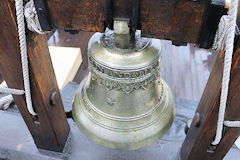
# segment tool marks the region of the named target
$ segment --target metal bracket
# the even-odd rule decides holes
[[[109,29],[113,29],[113,22],[114,18],[113,7],[113,1],[111,0],[104,0],[104,7],[105,23],[105,27],[108,27]],[[131,34],[132,35],[139,27],[138,23],[139,13],[139,0],[132,0],[132,13],[130,21],[130,26],[131,32],[130,30]]]
[[[183,42],[176,41],[172,41],[172,45],[179,47],[180,46],[187,46],[187,43]]]
[[[113,10],[112,12],[113,5],[112,0],[104,0],[104,8],[105,22],[105,28],[108,27],[109,29],[113,29]]]
[[[139,0],[132,0],[132,13],[130,21],[130,29],[131,37],[131,41],[135,41],[135,33],[138,27],[139,10]]]

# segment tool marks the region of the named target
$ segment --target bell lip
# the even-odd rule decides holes
[[[149,140],[146,140],[144,139],[140,142],[141,141],[137,142],[131,144],[131,146],[130,148],[128,144],[128,148],[124,146],[125,147],[119,147],[119,144],[121,145],[121,143],[118,144],[114,144],[111,142],[109,142],[99,138],[100,140],[92,133],[88,134],[90,133],[86,131],[85,130],[80,123],[76,122],[77,116],[76,116],[73,111],[73,116],[74,120],[78,127],[81,132],[91,141],[99,145],[103,146],[107,148],[118,150],[135,150],[150,146],[151,145],[159,140],[162,136],[166,134],[170,128],[174,120],[175,114],[175,106],[173,109],[173,113],[170,118],[168,122],[162,129],[162,132],[160,132],[157,134],[155,135],[159,135],[154,137]],[[105,141],[103,144],[102,141]],[[143,145],[140,145],[141,144]]]
[[[97,132],[94,133],[89,130],[85,129],[88,127],[81,124],[79,120],[79,115],[76,115],[76,111],[75,110],[80,107],[75,105],[75,103],[77,100],[77,95],[78,97],[80,93],[78,91],[82,89],[81,88],[85,87],[83,81],[80,85],[74,98],[73,108],[72,113],[73,111],[73,118],[75,122],[81,131],[86,136],[92,141],[98,144],[108,148],[120,150],[135,150],[140,148],[145,147],[155,142],[159,139],[168,131],[172,124],[175,116],[176,109],[174,101],[170,101],[170,99],[174,100],[173,99],[171,92],[168,86],[167,87],[168,94],[169,98],[169,102],[172,102],[168,104],[169,113],[172,113],[168,115],[170,116],[168,120],[161,129],[154,133],[154,136],[151,136],[146,139],[142,139],[137,142],[130,142],[130,143],[126,148],[126,144],[124,144],[117,142],[112,142],[106,139],[104,139],[96,134]],[[87,119],[90,123],[91,121],[91,126],[95,126],[96,124],[89,119]],[[123,133],[125,132],[114,131],[110,131],[108,132],[117,133]],[[135,136],[137,137],[141,137],[142,132],[139,132],[139,136]],[[160,124],[159,120],[153,125]],[[148,126],[147,128],[141,129],[143,130],[147,129],[152,126]],[[129,133],[132,131],[128,131],[124,133]]]

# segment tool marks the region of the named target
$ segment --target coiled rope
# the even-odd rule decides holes
[[[42,31],[37,15],[33,0],[31,0],[25,5],[25,9],[24,11],[23,0],[15,0],[16,13],[18,30],[19,38],[20,49],[21,59],[23,77],[24,85],[24,90],[14,89],[12,89],[8,88],[6,84],[4,84],[0,85],[0,93],[10,94],[17,95],[21,95],[25,94],[26,104],[27,104],[27,108],[30,114],[35,115],[36,115],[36,113],[33,108],[32,104],[31,95],[30,85],[29,76],[28,60],[27,51],[26,38],[25,29],[24,14],[27,22],[27,26],[29,30],[36,32],[40,34],[46,33]],[[12,103],[13,99],[12,95],[8,95],[0,99],[0,108],[5,109],[7,109],[10,104]]]

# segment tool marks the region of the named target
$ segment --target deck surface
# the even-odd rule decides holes
[[[0,135],[0,160],[69,160],[77,160],[81,159],[86,160],[157,160],[178,160],[180,148],[185,136],[184,129],[186,121],[193,116],[198,103],[199,102],[181,99],[175,99],[176,105],[176,115],[173,124],[169,130],[161,139],[149,146],[136,150],[128,151],[124,151],[109,149],[96,144],[88,139],[78,128],[72,119],[67,119],[71,129],[70,138],[63,154],[59,154],[47,151],[39,150],[36,147],[30,133],[27,128],[20,114],[15,107],[7,111],[0,111],[0,126],[1,130]],[[68,111],[71,107],[74,93],[78,86],[78,83],[68,83],[61,93],[65,110]],[[234,157],[240,157],[240,151],[234,145],[223,160],[234,160]]]

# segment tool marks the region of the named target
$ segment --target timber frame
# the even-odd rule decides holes
[[[64,110],[49,54],[46,37],[27,31],[27,42],[33,105],[38,116],[32,117],[27,109],[24,96],[14,96],[14,99],[29,130],[38,148],[61,152],[63,149],[70,130]],[[193,43],[197,44],[203,48],[210,48],[221,16],[226,13],[225,3],[217,0],[212,2],[208,0],[195,1],[185,0],[167,0],[163,1],[155,0],[139,0],[139,15],[136,28],[141,30],[143,36],[173,40],[176,44]],[[214,147],[210,145],[215,135],[220,94],[224,52],[220,52],[218,56],[199,104],[197,111],[182,147],[180,156],[182,160],[193,160],[209,159],[213,160],[222,159],[240,134],[240,128],[225,128],[224,136],[219,145]],[[104,2],[109,0],[34,0],[41,26],[46,32],[56,28],[60,28],[72,32],[78,30],[98,32],[104,32],[106,25],[104,11]],[[0,0],[0,67],[1,69],[0,82],[4,79],[7,83],[9,87],[23,89],[23,81],[21,68],[20,55],[17,27],[15,17],[15,6],[14,0]],[[236,38],[235,48],[231,72],[231,79],[226,114],[225,118],[231,120],[240,120],[240,105],[239,101],[240,97],[240,41]],[[120,17],[131,18],[131,0],[116,1],[112,5],[112,17]]]

